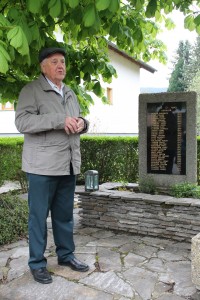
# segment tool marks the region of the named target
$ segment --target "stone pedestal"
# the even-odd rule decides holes
[[[200,290],[200,233],[196,235],[192,238],[191,253],[191,259],[192,267],[191,265],[192,273],[192,281],[198,290]]]

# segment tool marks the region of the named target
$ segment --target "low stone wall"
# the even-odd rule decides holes
[[[176,198],[164,195],[152,195],[127,191],[112,190],[113,186],[112,184],[105,184],[100,187],[99,191],[90,193],[84,191],[84,187],[77,187],[76,193],[78,194],[79,204],[81,208],[81,223],[84,225],[93,227],[123,231],[146,236],[155,236],[177,240],[191,242],[191,238],[200,232],[200,200],[191,198]]]

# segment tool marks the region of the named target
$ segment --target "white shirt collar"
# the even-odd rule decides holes
[[[61,86],[60,90],[58,87],[59,86],[57,86],[50,80],[45,76],[46,79],[53,89],[63,97],[63,89],[64,85],[62,81]]]

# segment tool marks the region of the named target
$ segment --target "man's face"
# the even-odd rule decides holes
[[[42,61],[41,66],[42,71],[47,78],[57,85],[60,85],[62,81],[65,77],[66,76],[66,72],[65,59],[63,55],[59,53],[54,53],[56,54],[53,54]]]

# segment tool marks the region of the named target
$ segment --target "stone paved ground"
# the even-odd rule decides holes
[[[174,242],[168,240],[130,235],[92,228],[82,228],[79,222],[78,208],[75,209],[75,232],[76,256],[90,265],[90,270],[85,273],[80,273],[72,271],[68,268],[57,265],[50,221],[49,226],[48,244],[46,254],[48,258],[48,267],[53,275],[53,283],[48,285],[44,285],[34,282],[27,267],[28,245],[26,239],[0,248],[0,300],[7,300],[73,300],[71,299],[86,300],[92,299],[105,300],[115,299],[123,300],[127,299],[146,300],[176,300],[187,299],[200,300],[200,294],[196,289],[191,281],[190,244]]]
[[[200,292],[196,289],[191,280],[191,263],[190,259],[191,253],[189,243],[178,242],[157,238],[144,237],[94,228],[81,226],[79,220],[79,208],[75,208],[74,212],[75,222],[75,234],[76,256],[83,261],[89,264],[90,270],[85,273],[78,273],[66,267],[58,266],[55,254],[55,250],[52,233],[50,219],[48,221],[48,242],[46,254],[48,258],[48,269],[52,272],[53,280],[53,284],[43,285],[34,281],[27,267],[28,251],[28,244],[26,240],[22,240],[16,243],[0,247],[0,300],[96,300],[124,300],[128,299],[143,300],[179,300],[183,299],[194,300],[200,300]]]

